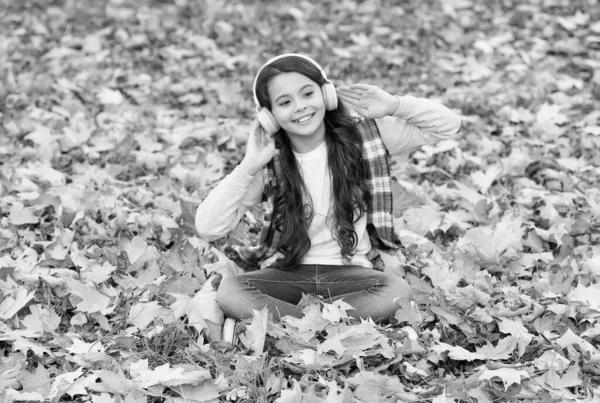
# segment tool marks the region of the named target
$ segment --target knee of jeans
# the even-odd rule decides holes
[[[238,295],[241,288],[240,282],[238,278],[234,276],[230,276],[222,279],[218,288],[216,298],[219,305],[225,310],[227,306],[229,306],[233,298]]]
[[[390,273],[385,273],[386,277],[386,281],[385,282],[388,286],[390,290],[397,298],[404,299],[412,299],[412,289],[409,284],[406,280],[394,274]]]

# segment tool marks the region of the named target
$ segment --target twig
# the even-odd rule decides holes
[[[404,357],[401,355],[399,355],[399,356],[395,358],[387,363],[381,365],[372,369],[373,372],[380,372],[395,364],[396,364],[402,361]]]

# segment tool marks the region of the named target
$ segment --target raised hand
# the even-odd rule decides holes
[[[272,159],[275,153],[275,145],[273,137],[267,134],[257,121],[255,121],[252,126],[246,145],[246,152],[244,158],[240,164],[246,173],[253,176],[266,164]]]
[[[356,112],[368,119],[376,119],[391,115],[395,112],[398,106],[398,101],[396,97],[376,86],[367,84],[354,84],[337,87],[337,92],[340,99],[351,105]]]

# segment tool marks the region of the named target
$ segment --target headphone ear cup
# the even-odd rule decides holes
[[[338,98],[336,90],[334,85],[328,80],[321,86],[323,95],[325,107],[329,111],[337,109],[338,103]]]
[[[280,128],[280,126],[273,115],[268,109],[264,108],[260,108],[257,112],[257,119],[260,124],[265,131],[271,136],[278,132]]]

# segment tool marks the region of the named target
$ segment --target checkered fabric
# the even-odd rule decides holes
[[[367,228],[369,232],[372,245],[378,249],[397,249],[399,242],[394,230],[393,217],[393,198],[392,194],[389,161],[389,154],[380,136],[379,131],[374,120],[361,120],[357,126],[363,138],[363,157],[369,167],[365,181],[366,186],[370,194],[371,208],[367,215]]]
[[[382,140],[378,129],[374,120],[360,120],[357,126],[363,139],[363,157],[369,167],[365,184],[369,192],[371,209],[367,212],[367,229],[374,249],[368,255],[375,268],[382,270],[382,261],[379,257],[378,249],[398,249],[399,241],[394,231],[392,211],[393,205],[389,164],[389,154]],[[229,255],[239,266],[246,270],[256,270],[262,262],[274,256],[277,252],[280,237],[280,233],[273,228],[274,201],[276,185],[282,176],[278,149],[275,155],[268,164],[263,167],[263,193],[262,197],[263,219],[263,225],[255,245],[245,247],[235,246],[229,249],[235,251]]]

